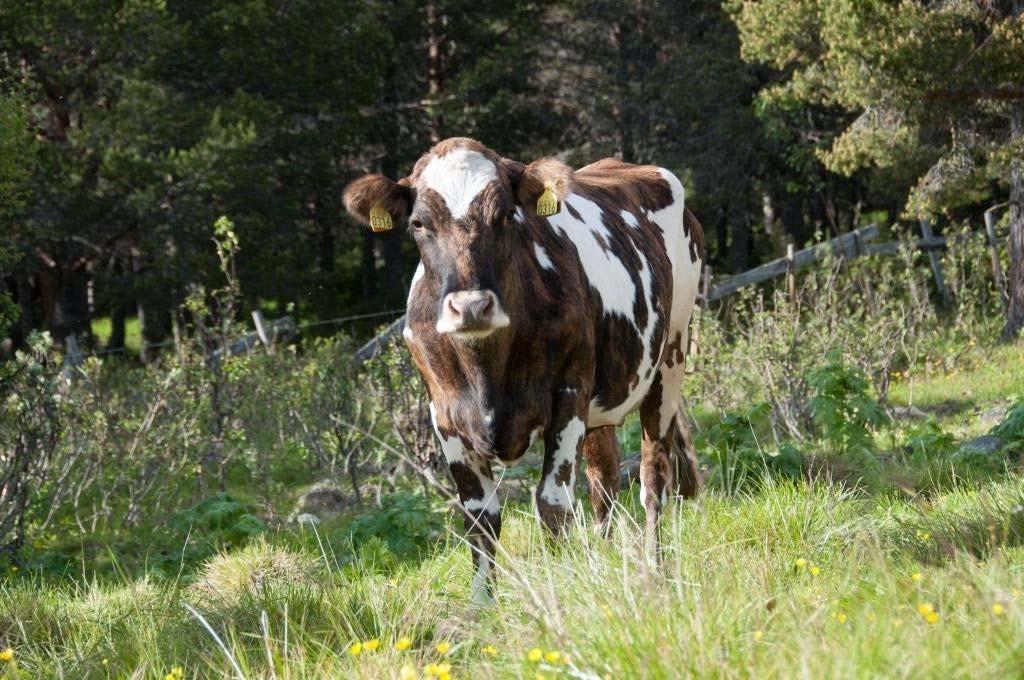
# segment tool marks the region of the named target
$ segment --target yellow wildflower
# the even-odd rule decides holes
[[[394,646],[396,650],[400,651],[404,651],[408,649],[412,646],[412,640],[408,637],[401,637],[396,641]]]
[[[762,640],[763,636],[763,631],[759,630],[755,630],[753,634],[754,641],[758,641]]]
[[[0,651],[0,661],[7,662],[11,661],[14,657],[14,653],[13,649],[8,647]]]
[[[357,656],[361,654],[363,647],[362,642],[355,642],[348,649],[349,653],[353,656]]]
[[[428,663],[424,668],[424,674],[428,676],[437,676],[440,672],[437,664],[433,663]]]
[[[820,573],[820,569],[817,565],[813,564],[811,564],[809,568],[809,573],[812,575],[817,575]]]
[[[921,572],[916,572],[911,575],[912,582],[913,581],[918,582],[922,580],[923,576],[922,576]]]
[[[380,642],[378,638],[373,638],[362,643],[362,646],[365,651],[371,652],[376,650],[379,646]]]
[[[440,663],[436,665],[437,675],[443,675],[449,673],[451,669],[451,665],[448,663]]]
[[[492,656],[497,654],[498,652],[497,648],[492,645],[487,645],[481,648],[481,653],[486,655],[490,655]]]
[[[938,623],[940,617],[931,604],[927,603],[920,603],[917,608],[918,613],[930,624]]]
[[[448,641],[443,641],[436,644],[436,651],[440,654],[444,655],[448,653],[451,649],[451,645]]]
[[[399,674],[399,680],[416,680],[417,676],[415,668],[410,664],[406,664],[401,667]]]
[[[561,654],[557,651],[550,651],[545,654],[545,659],[548,663],[553,664],[557,664],[561,659]]]
[[[999,616],[1003,614],[1005,610],[1003,606],[999,603],[994,603],[992,606],[992,612],[995,616]]]
[[[527,657],[529,661],[534,662],[539,662],[543,656],[543,651],[539,648],[532,648],[528,653]]]
[[[102,664],[102,665],[106,666],[110,663],[109,662],[108,658],[103,658],[101,662]]]
[[[438,677],[438,680],[451,680],[451,674],[447,672],[443,672],[445,673],[441,673]]]
[[[843,624],[847,621],[847,616],[844,612],[840,612],[836,614],[836,619],[838,623]]]
[[[799,569],[804,568],[807,564],[807,560],[804,558],[797,558],[794,563],[795,567]]]

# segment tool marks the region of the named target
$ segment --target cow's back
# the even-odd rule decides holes
[[[686,340],[675,337],[685,333],[699,280],[701,237],[686,225],[683,187],[671,171],[651,166],[638,166],[607,159],[578,170],[559,214],[548,218],[552,230],[575,248],[590,295],[590,318],[594,324],[595,358],[593,397],[587,424],[590,428],[621,423],[626,414],[636,408],[655,380],[667,346],[673,351]]]

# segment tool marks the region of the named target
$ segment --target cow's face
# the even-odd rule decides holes
[[[508,291],[504,283],[514,241],[516,201],[513,185],[523,169],[521,164],[502,159],[472,140],[450,140],[436,146],[418,162],[410,176],[396,183],[378,175],[367,176],[350,185],[345,194],[346,207],[357,217],[368,223],[368,211],[379,204],[391,214],[398,227],[405,225],[416,241],[424,269],[438,284],[436,331],[461,341],[483,339],[510,325],[510,315],[506,307]]]

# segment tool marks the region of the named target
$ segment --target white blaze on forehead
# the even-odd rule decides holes
[[[495,164],[481,153],[467,149],[462,148],[453,150],[442,156],[434,156],[423,170],[420,179],[424,186],[437,192],[444,199],[453,219],[460,219],[465,215],[476,196],[493,181],[497,180],[498,176]]]
[[[535,255],[539,265],[543,268],[551,270],[554,270],[554,265],[543,246],[535,242],[534,247]]]

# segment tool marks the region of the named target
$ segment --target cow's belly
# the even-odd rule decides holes
[[[656,371],[651,371],[646,379],[639,380],[635,387],[628,392],[624,400],[616,405],[607,403],[600,394],[595,395],[591,401],[588,415],[587,428],[593,428],[612,425],[617,426],[621,425],[625,417],[639,406],[655,379]]]

